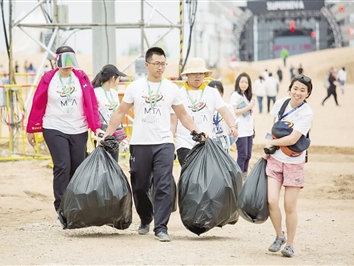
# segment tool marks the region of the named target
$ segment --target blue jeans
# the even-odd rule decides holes
[[[263,107],[262,100],[263,102],[263,96],[257,96],[257,99],[259,108],[259,112],[262,113]]]
[[[267,96],[267,111],[269,114],[270,110],[270,102],[273,101],[273,106],[276,100],[276,96]]]

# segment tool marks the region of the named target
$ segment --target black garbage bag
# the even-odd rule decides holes
[[[63,196],[58,213],[59,219],[62,223],[64,228],[72,229],[93,226],[109,225],[117,229],[125,229],[129,227],[132,222],[132,193],[127,179],[123,171],[109,153],[102,146],[98,146],[78,167]]]
[[[185,227],[192,232],[198,235],[204,233],[217,226],[221,227],[227,224],[234,224],[238,221],[237,204],[237,198],[242,186],[242,173],[239,167],[232,157],[228,154],[217,144],[212,139],[207,138],[205,142],[198,144],[190,151],[185,160],[181,171],[181,175],[178,184],[178,202],[181,219]]]
[[[266,221],[269,215],[268,202],[267,184],[266,167],[267,162],[264,158],[260,158],[254,166],[250,172],[241,190],[237,203],[238,207],[238,211],[241,217],[250,222],[258,224],[262,223]]]

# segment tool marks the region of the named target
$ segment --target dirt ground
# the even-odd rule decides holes
[[[291,259],[282,257],[280,253],[271,253],[267,250],[275,236],[269,219],[263,224],[252,224],[240,218],[238,223],[220,228],[215,228],[200,236],[195,235],[183,227],[178,210],[172,214],[169,224],[169,232],[172,239],[171,243],[161,243],[155,240],[152,232],[145,236],[137,235],[137,228],[140,221],[134,210],[133,215],[133,222],[128,229],[121,231],[105,226],[71,230],[63,230],[56,218],[53,206],[52,181],[52,169],[48,167],[49,161],[39,160],[0,162],[0,265],[133,265],[141,264],[148,265],[311,265],[354,265],[354,137],[354,116],[352,100],[354,96],[354,84],[348,84],[345,95],[338,94],[341,107],[335,107],[333,99],[329,99],[323,108],[320,103],[326,95],[319,78],[315,83],[315,90],[308,101],[315,113],[313,127],[310,134],[312,141],[312,145],[309,150],[309,161],[306,165],[306,182],[298,203],[298,227],[295,242],[295,256]],[[267,114],[256,113],[256,137],[250,167],[259,159],[265,142],[264,137],[270,126],[272,118]],[[288,84],[284,82],[281,86],[280,96],[285,96]],[[177,164],[174,169],[175,179],[179,177],[180,168]],[[120,164],[129,178],[127,165],[122,160]],[[310,59],[303,63],[306,71],[311,63]],[[229,95],[233,87],[228,87],[225,95]],[[263,66],[253,65],[261,70]],[[236,158],[234,151],[231,155]]]

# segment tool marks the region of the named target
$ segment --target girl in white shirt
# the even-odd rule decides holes
[[[99,72],[92,81],[92,86],[93,84],[95,94],[98,102],[98,107],[100,115],[102,126],[101,130],[105,131],[112,115],[119,105],[119,101],[118,92],[114,89],[118,84],[120,80],[120,77],[125,77],[126,75],[118,70],[114,65],[106,64]],[[110,153],[115,160],[118,161],[118,151]]]
[[[237,78],[235,84],[235,90],[231,96],[230,103],[233,107],[235,111],[236,116],[238,116],[240,120],[238,124],[238,138],[236,142],[237,150],[237,162],[243,173],[243,178],[246,179],[250,158],[251,158],[253,141],[254,130],[253,117],[253,112],[252,110],[256,102],[252,98],[252,87],[251,80],[249,75],[245,73],[241,73]]]

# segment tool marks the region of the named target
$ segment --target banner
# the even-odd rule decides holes
[[[253,1],[247,1],[247,8],[251,10],[253,14],[264,14],[270,12],[281,12],[285,11],[304,10],[319,10],[325,5],[324,0],[282,0],[257,0]]]

